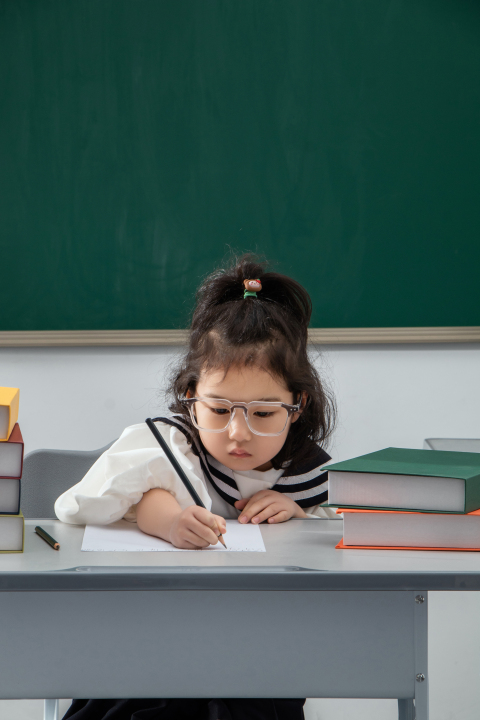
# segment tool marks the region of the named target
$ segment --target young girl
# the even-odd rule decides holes
[[[218,534],[226,532],[225,518],[237,518],[240,523],[283,522],[293,518],[334,516],[330,509],[321,507],[327,500],[326,473],[321,468],[331,457],[322,449],[334,426],[334,407],[307,355],[307,330],[311,313],[310,297],[294,279],[268,271],[251,256],[245,256],[230,268],[211,275],[199,289],[191,327],[189,348],[172,381],[170,389],[172,417],[157,418],[156,424],[206,507],[196,506],[145,423],[131,426],[97,461],[82,481],[57,498],[54,510],[60,520],[70,523],[108,524],[122,518],[136,523],[143,532],[162,538],[181,548],[196,550],[218,542]],[[264,719],[295,720],[303,718],[303,700],[270,699],[134,700],[74,700],[63,720],[131,720],[139,718],[223,720]]]

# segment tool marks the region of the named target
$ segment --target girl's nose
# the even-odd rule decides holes
[[[230,425],[228,429],[230,439],[235,440],[239,442],[249,440],[251,437],[251,433],[246,422],[246,419],[243,411],[235,407],[233,417]]]

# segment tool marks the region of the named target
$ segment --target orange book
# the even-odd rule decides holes
[[[443,551],[466,552],[480,552],[480,548],[462,548],[440,547],[429,547],[401,546],[364,546],[344,545],[343,539],[334,547],[337,549],[361,549],[384,550],[399,550],[422,551]]]
[[[0,387],[0,442],[4,442],[8,440],[14,427],[18,420],[19,408],[19,388]]]
[[[467,514],[424,513],[404,511],[393,511],[354,509],[338,509],[337,514],[344,513],[344,537],[335,547],[339,549],[413,550],[425,550],[467,552],[480,552],[480,509]],[[377,538],[383,538],[382,544],[374,544]],[[364,542],[354,542],[360,538]],[[348,540],[348,544],[345,543],[345,536]]]

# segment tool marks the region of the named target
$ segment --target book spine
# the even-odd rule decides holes
[[[0,498],[0,515],[18,515],[21,510],[21,480],[18,478],[14,478],[18,480],[18,499],[17,504],[15,510],[9,511],[11,510],[6,510],[2,507],[1,500],[1,495]]]
[[[8,424],[6,437],[0,437],[0,442],[7,442],[18,420],[19,410],[19,391],[17,388],[13,395],[7,398],[4,397],[4,393],[1,393],[2,400],[1,404],[8,407]],[[11,390],[9,389],[1,388],[0,390]]]
[[[14,476],[10,475],[2,474],[0,462],[0,478],[20,479],[23,473],[24,453],[24,444],[23,437],[21,432],[20,425],[16,423],[5,444],[13,443],[21,446],[20,466],[20,470],[19,475]],[[0,443],[0,459],[2,446]]]
[[[473,512],[475,510],[480,509],[480,474],[475,475],[477,476],[471,477],[465,480],[465,513]]]
[[[442,514],[460,514],[464,511],[452,510],[433,510],[421,508],[404,508],[398,507],[376,506],[367,506],[338,504],[334,505],[325,504],[321,507],[333,507],[341,510],[342,508],[354,510],[368,510],[381,511],[400,512],[419,513]]]
[[[18,390],[14,397],[10,405],[9,431],[8,436],[9,437],[15,426],[18,421],[19,409],[19,392]]]
[[[23,553],[25,545],[25,519],[22,512],[20,511],[16,515],[21,519],[22,525],[22,544],[21,549],[15,550],[4,550],[0,549],[0,554]],[[11,517],[12,514],[0,513],[0,522],[2,516],[6,516]]]

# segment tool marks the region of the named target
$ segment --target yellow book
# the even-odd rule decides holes
[[[9,514],[0,514],[0,553],[24,552],[24,547],[25,525],[23,513],[21,512],[15,515]]]
[[[0,387],[0,442],[4,442],[8,440],[15,425],[18,420],[19,408],[19,394],[20,392],[18,388]]]

